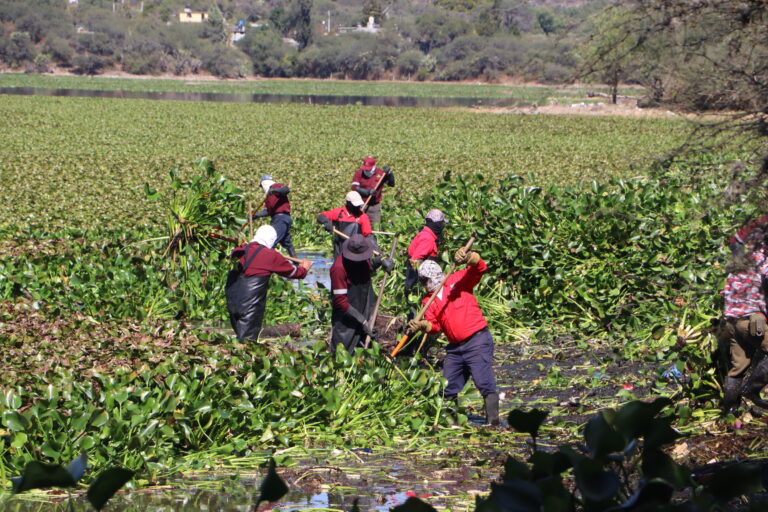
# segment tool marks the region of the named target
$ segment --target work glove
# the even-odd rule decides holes
[[[766,331],[766,319],[764,315],[760,313],[755,313],[749,316],[749,332],[751,336],[756,337],[762,337]]]
[[[408,322],[408,330],[413,333],[422,332],[429,332],[432,328],[432,323],[429,321],[424,319],[420,320],[413,319]]]
[[[360,196],[364,198],[369,196],[371,193],[371,189],[361,187],[357,187],[357,191],[360,195]]]
[[[461,265],[466,264],[472,266],[476,265],[479,261],[480,257],[478,253],[474,251],[468,251],[462,247],[463,248],[458,249],[454,255],[454,261],[457,265]]]
[[[390,170],[390,168],[386,166],[382,168],[386,174],[386,176],[385,181],[388,186],[392,187],[395,185],[395,181],[394,172]]]
[[[303,268],[308,271],[312,268],[313,264],[314,263],[309,260],[305,258],[299,263],[299,267]]]
[[[333,231],[333,225],[331,221],[325,215],[321,214],[317,216],[317,222],[321,224],[326,230],[327,231],[332,233]]]
[[[381,264],[382,269],[387,273],[391,273],[394,268],[394,262],[391,258],[387,257],[382,259]]]
[[[376,333],[374,329],[372,329],[367,320],[360,311],[355,308],[350,306],[346,313],[347,316],[357,322],[362,328],[365,333],[373,338]]]
[[[262,218],[268,216],[268,212],[267,209],[263,209],[262,211],[254,213],[252,216],[252,219]]]

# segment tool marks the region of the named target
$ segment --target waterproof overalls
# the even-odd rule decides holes
[[[352,354],[356,346],[362,346],[366,335],[360,323],[349,314],[349,309],[354,308],[366,319],[370,318],[376,301],[371,279],[373,269],[369,261],[355,262],[345,259],[340,254],[335,259],[330,271],[333,309],[332,314],[332,328],[331,347],[334,352],[340,344]]]

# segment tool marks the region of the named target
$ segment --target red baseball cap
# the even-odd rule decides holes
[[[363,159],[363,164],[362,169],[367,171],[372,169],[375,167],[376,161],[374,158],[368,157]]]

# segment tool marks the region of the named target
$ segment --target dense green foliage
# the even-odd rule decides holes
[[[0,204],[0,223],[9,226],[35,226],[47,229],[161,225],[163,216],[158,204],[144,201],[144,183],[168,193],[167,170],[206,157],[215,162],[217,170],[243,190],[247,199],[261,200],[258,178],[267,171],[292,185],[296,223],[314,226],[315,214],[339,205],[362,158],[371,154],[393,169],[403,185],[388,193],[388,205],[411,204],[436,183],[445,171],[484,173],[491,181],[512,171],[526,177],[531,185],[566,184],[586,180],[633,176],[651,160],[681,142],[689,126],[681,120],[480,114],[463,112],[353,107],[316,107],[296,105],[222,104],[2,96],[0,107],[9,113],[0,119],[4,136],[0,156],[4,183],[14,183],[14,200]],[[297,243],[308,245],[309,241],[300,233]]]
[[[523,2],[516,0],[437,2],[428,5],[416,1],[398,2],[375,0],[363,3],[352,0],[270,0],[262,2],[231,0],[188,2],[192,12],[207,12],[207,20],[201,23],[185,23],[184,3],[168,0],[128,0],[117,2],[50,0],[8,0],[0,8],[0,18],[6,30],[0,36],[0,60],[10,67],[45,73],[54,67],[90,76],[112,68],[132,74],[190,74],[205,72],[224,78],[237,78],[252,74],[280,77],[295,76],[377,79],[391,78],[451,80],[473,78],[497,79],[505,74],[552,82],[565,82],[576,73],[576,61],[573,49],[582,36],[585,19],[606,2],[598,0],[571,5],[567,2]],[[371,16],[376,27],[363,30]],[[244,37],[234,44],[235,35]]]

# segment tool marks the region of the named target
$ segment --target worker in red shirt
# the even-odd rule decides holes
[[[373,242],[361,234],[354,234],[343,243],[340,255],[335,258],[330,270],[333,309],[332,314],[332,348],[334,352],[340,344],[352,354],[356,346],[361,346],[366,336],[376,337],[373,327],[369,322],[376,300],[371,280],[372,273],[380,266],[387,272],[391,272],[394,263],[388,258],[372,258],[374,250]]]
[[[234,249],[231,255],[239,260],[238,270],[230,274],[226,288],[227,305],[231,324],[239,340],[257,340],[259,335],[266,307],[266,300],[270,277],[274,273],[289,279],[303,279],[313,264],[305,258],[297,267],[272,248],[277,236],[275,229],[271,226],[266,225],[259,228],[251,241]]]
[[[388,167],[376,168],[376,159],[368,157],[363,160],[363,164],[355,173],[351,185],[351,190],[358,192],[364,200],[369,200],[364,212],[369,215],[372,226],[378,225],[381,220],[381,212],[382,190],[384,184],[394,188],[395,182],[394,174]]]
[[[277,234],[275,245],[282,245],[288,252],[289,256],[296,258],[296,252],[291,237],[290,231],[292,223],[291,214],[291,208],[288,196],[290,190],[288,186],[275,182],[270,175],[263,175],[261,179],[261,185],[266,195],[264,202],[264,209],[260,212],[254,213],[253,219],[269,216],[271,219],[270,224],[275,230]]]
[[[328,232],[333,233],[334,229],[348,236],[359,233],[368,238],[372,233],[370,218],[361,210],[364,203],[359,193],[352,191],[345,196],[345,206],[320,213],[317,218],[317,222],[323,225]],[[336,235],[334,239],[334,258],[340,254],[342,245],[346,239],[342,236]]]
[[[455,253],[454,260],[458,265],[467,264],[467,268],[445,277],[439,264],[430,260],[424,261],[418,269],[419,279],[428,292],[422,303],[426,304],[444,278],[445,283],[427,310],[422,320],[412,319],[408,325],[410,331],[437,334],[442,330],[449,342],[442,375],[449,381],[443,395],[450,400],[456,399],[470,375],[484,399],[486,422],[491,425],[499,425],[499,401],[492,364],[494,348],[493,341],[486,321],[473,294],[473,290],[487,270],[487,266],[478,253],[461,248]]]
[[[442,211],[438,209],[432,209],[427,213],[424,226],[420,232],[413,238],[408,248],[408,252],[409,260],[406,269],[405,291],[407,295],[413,287],[418,281],[418,275],[417,271],[420,264],[426,260],[439,261],[438,245],[445,226],[445,217]]]

